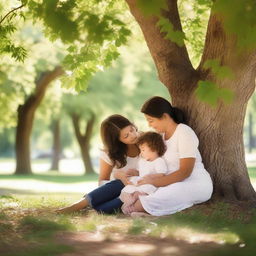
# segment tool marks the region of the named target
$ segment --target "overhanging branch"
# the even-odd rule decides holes
[[[126,0],[130,8],[131,12],[139,24],[141,28],[148,46],[148,47],[156,65],[158,72],[160,81],[164,83],[169,89],[171,86],[182,85],[186,84],[188,86],[190,85],[189,81],[193,75],[194,76],[196,72],[193,67],[190,61],[187,50],[185,45],[181,47],[175,43],[169,40],[165,39],[165,33],[161,33],[159,27],[155,26],[159,19],[155,16],[148,17],[144,15],[138,7],[135,0]],[[163,12],[164,17],[168,18],[172,24],[175,30],[182,30],[177,4],[177,0],[168,0],[168,10]],[[178,82],[177,77],[180,77]]]
[[[18,7],[13,9],[6,14],[0,21],[0,26],[2,22],[12,13],[18,10],[18,9],[22,9],[20,8],[24,7],[23,3],[22,5]]]

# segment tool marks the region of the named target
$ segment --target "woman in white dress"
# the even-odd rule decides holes
[[[154,194],[139,196],[139,200],[131,207],[131,212],[145,212],[155,216],[159,216],[172,214],[190,207],[196,204],[204,202],[210,199],[212,194],[213,188],[211,177],[204,167],[198,148],[199,142],[197,136],[191,128],[183,123],[184,119],[181,110],[174,108],[166,99],[159,97],[153,97],[144,103],[141,110],[144,114],[150,127],[162,134],[166,145],[167,149],[163,157],[167,163],[169,173],[161,177],[154,177],[154,174],[145,176],[138,184],[151,184],[159,188]]]

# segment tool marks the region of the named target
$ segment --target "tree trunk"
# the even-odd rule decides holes
[[[85,174],[90,174],[94,173],[94,171],[89,151],[90,151],[90,140],[92,135],[93,127],[95,120],[95,115],[92,113],[91,117],[87,122],[86,128],[84,134],[84,136],[81,132],[80,125],[80,116],[72,112],[71,116],[75,132],[76,137],[79,145],[82,158],[85,169]]]
[[[250,182],[245,161],[245,157],[243,139],[243,127],[247,103],[255,88],[256,60],[256,56],[255,52],[248,52],[238,55],[235,38],[225,33],[222,22],[221,17],[211,14],[209,21],[208,26],[204,50],[199,67],[195,70],[192,66],[187,53],[186,46],[180,47],[174,43],[164,39],[165,34],[161,33],[156,25],[157,17],[145,17],[136,5],[136,0],[126,0],[132,13],[139,24],[141,28],[152,56],[156,65],[160,81],[167,87],[172,99],[173,106],[178,107],[183,110],[187,117],[188,124],[194,129],[199,138],[200,144],[200,149],[206,169],[210,174],[214,183],[214,196],[223,198],[229,200],[241,200],[245,201],[256,200],[256,194]],[[214,82],[221,88],[227,88],[232,90],[235,94],[234,101],[230,104],[224,104],[220,101],[215,109],[197,99],[194,93],[199,80],[209,80]],[[230,67],[235,75],[234,79],[219,79],[209,70],[203,69],[203,64],[208,59],[219,59],[222,65],[226,65]],[[163,13],[170,20],[175,30],[182,30],[176,0],[169,0],[168,3],[169,10]]]
[[[31,174],[32,172],[31,168],[30,155],[30,136],[32,131],[33,123],[35,112],[41,102],[50,83],[52,81],[57,77],[63,74],[63,71],[61,67],[57,67],[52,71],[43,73],[39,79],[36,83],[36,88],[34,93],[28,97],[24,104],[18,107],[18,121],[16,133],[16,144],[15,148],[16,152],[16,169],[15,174]]]
[[[60,119],[55,119],[52,124],[53,140],[52,157],[52,162],[50,170],[59,170],[59,162],[61,154],[61,150],[60,133]]]

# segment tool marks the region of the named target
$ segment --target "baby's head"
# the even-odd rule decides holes
[[[145,159],[149,161],[152,161],[159,157],[160,157],[165,153],[166,149],[163,139],[161,135],[155,132],[145,132],[147,133],[143,133],[138,139],[137,144],[140,150],[141,154],[141,156]]]

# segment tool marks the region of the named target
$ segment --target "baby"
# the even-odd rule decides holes
[[[146,195],[155,192],[157,188],[153,185],[149,184],[138,185],[138,181],[143,177],[150,174],[159,174],[156,176],[162,176],[168,172],[167,165],[165,161],[161,156],[165,153],[166,149],[162,136],[160,134],[153,132],[147,132],[143,134],[138,138],[137,144],[140,150],[140,158],[138,162],[138,166],[139,176],[135,176],[131,177],[129,181],[129,185],[126,185],[124,189],[122,190],[120,195],[120,199],[123,203],[122,210],[124,214],[130,214],[129,210],[131,205],[135,203],[140,195]]]

